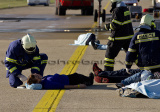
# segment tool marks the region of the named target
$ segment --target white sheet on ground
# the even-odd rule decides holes
[[[85,33],[87,34],[83,34],[79,35],[78,39],[76,40],[74,40],[74,44],[70,44],[68,45],[73,45],[77,46],[82,45],[86,45],[86,42],[92,33]],[[101,44],[97,44],[97,49],[102,50],[106,50],[108,46],[108,45]],[[91,45],[91,42],[89,42],[89,45]],[[120,49],[123,50],[123,49],[124,48]]]
[[[153,79],[151,80],[147,80],[135,83],[129,84],[131,85],[126,86],[127,88],[131,88],[136,90],[146,96],[150,98],[157,99],[159,99],[160,97],[160,79]]]
[[[88,34],[83,34],[79,35],[78,39],[76,40],[74,40],[74,44],[69,44],[72,45],[86,45],[86,41],[87,41],[89,37],[92,33],[86,33]],[[91,45],[91,42],[89,42],[89,45]]]

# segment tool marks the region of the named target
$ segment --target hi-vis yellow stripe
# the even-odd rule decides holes
[[[124,11],[124,16],[126,16],[130,15],[130,11],[126,11],[125,13]]]
[[[65,91],[66,90],[47,90],[47,92],[45,94],[34,109],[33,112],[55,112],[56,108],[62,97]],[[75,61],[79,62],[84,54],[88,46],[79,46],[69,60],[69,61],[73,61],[77,62]],[[69,63],[68,65],[67,63],[63,69],[60,74],[67,74],[65,75],[71,74],[75,72],[76,72],[76,71],[78,67],[79,63]]]

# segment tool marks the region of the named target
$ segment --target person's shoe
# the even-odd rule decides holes
[[[91,72],[89,75],[91,85],[93,85],[94,79],[94,74]]]
[[[124,93],[124,89],[123,88],[119,88],[117,91],[119,96],[121,96],[122,97]]]
[[[125,86],[121,83],[116,83],[115,86],[116,84],[117,88],[121,88]]]
[[[119,88],[118,91],[119,96],[123,97],[127,97],[136,98],[139,93],[139,92],[133,89],[127,88]]]
[[[94,76],[95,74],[94,80],[99,83],[108,83],[109,81],[109,79],[107,78],[99,77],[98,74],[102,72],[102,68],[101,70],[97,65],[97,63],[95,63],[93,64],[93,68]]]
[[[108,78],[98,77],[100,76],[95,76],[94,79],[97,83],[108,83],[109,81],[109,79]]]
[[[97,63],[94,63],[93,66],[93,71],[96,77],[97,76],[98,76],[99,73],[102,72],[102,68],[101,70],[97,65]]]
[[[109,83],[109,79],[107,78],[103,78],[102,81],[102,83]]]
[[[99,40],[95,40],[96,45],[97,44],[100,44],[100,41]]]
[[[95,40],[91,40],[91,44],[94,50],[98,49],[97,48],[97,43],[96,45]]]

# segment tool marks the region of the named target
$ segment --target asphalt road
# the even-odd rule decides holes
[[[7,50],[9,43],[16,39],[20,38],[27,33],[29,33],[35,37],[41,53],[46,53],[49,58],[48,64],[46,68],[44,73],[45,75],[57,73],[60,73],[65,66],[65,63],[52,63],[58,60],[66,61],[70,59],[70,58],[77,48],[77,46],[71,46],[68,44],[73,44],[80,34],[88,33],[85,29],[95,28],[93,20],[93,16],[80,16],[80,10],[68,10],[66,16],[58,16],[54,15],[55,11],[54,4],[52,4],[48,7],[41,6],[29,7],[24,7],[8,9],[0,10],[0,62],[1,60],[0,67],[1,67],[0,72],[1,73],[0,78],[0,112],[31,112],[35,107],[41,99],[46,92],[46,90],[22,90],[9,87],[8,81],[5,77],[5,68],[3,64],[3,60],[5,59],[5,51]],[[160,112],[159,104],[159,100],[150,99],[146,98],[122,98],[117,95],[116,88],[114,83],[101,84],[94,82],[94,85],[85,89],[74,89],[66,90],[56,109],[57,112],[116,112]],[[90,46],[88,46],[81,60],[90,62],[88,64],[80,63],[76,71],[76,72],[81,73],[87,76],[92,70],[92,61],[100,61],[104,59],[105,51],[95,50]],[[116,57],[117,62],[115,65],[115,71],[125,67],[124,63],[119,63],[119,61],[124,62],[125,53],[123,51]],[[107,43],[107,38],[110,32],[94,32],[103,45]],[[139,4],[143,6],[141,8],[150,7],[151,0],[141,0]],[[109,0],[103,0],[102,7],[105,7]],[[22,73],[27,76],[30,74],[30,70],[26,70]],[[74,31],[71,32],[65,32],[66,29],[70,29]],[[98,1],[95,1],[95,10],[98,5]],[[105,12],[109,13],[110,5]],[[58,29],[59,32],[54,32],[54,29]],[[103,64],[99,64],[100,67],[103,68]],[[134,26],[138,26],[138,24],[133,23]],[[137,68],[134,64],[133,68]]]

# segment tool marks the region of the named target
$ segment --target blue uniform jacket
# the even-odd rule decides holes
[[[40,71],[41,59],[39,55],[39,50],[37,46],[36,45],[36,50],[34,54],[27,54],[23,48],[21,44],[21,39],[17,39],[19,40],[16,40],[10,43],[10,44],[7,51],[6,52],[5,63],[6,69],[8,72],[6,76],[7,77],[9,77],[10,74],[17,76],[17,75],[21,74],[21,72],[24,68],[31,67],[31,72],[34,73],[39,73]]]
[[[136,63],[141,70],[148,70],[160,68],[160,31],[156,30],[144,30],[137,32],[133,37],[130,43],[128,51],[126,55],[126,66],[127,68],[131,68],[133,62],[137,62]]]
[[[42,84],[43,89],[64,89],[65,84],[66,85],[69,85],[69,79],[67,75],[63,75],[55,74],[53,75],[48,75],[42,78],[41,84]]]

